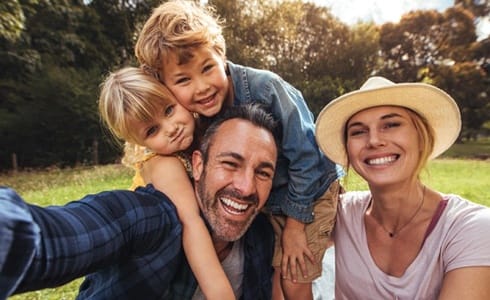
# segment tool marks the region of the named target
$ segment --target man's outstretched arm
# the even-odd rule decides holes
[[[15,292],[17,293],[61,285],[74,279],[103,269],[107,267],[127,264],[131,261],[147,256],[152,256],[165,250],[170,241],[180,241],[180,225],[174,207],[167,197],[151,187],[139,189],[135,192],[123,190],[104,192],[86,196],[80,200],[71,202],[63,206],[41,207],[27,204],[11,189],[0,189],[0,201],[6,201],[20,203],[27,208],[31,218],[30,224],[35,228],[39,228],[39,242],[26,248],[34,248],[33,260],[25,264],[29,267],[17,277],[22,279]],[[15,250],[16,256],[26,261],[30,259]],[[16,229],[12,235],[17,235],[21,232]],[[7,257],[5,263],[9,263],[11,258]]]

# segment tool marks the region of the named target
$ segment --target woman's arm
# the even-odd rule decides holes
[[[203,293],[207,299],[235,299],[231,285],[219,261],[209,233],[203,220],[200,215],[200,211],[195,196],[193,187],[182,162],[177,158],[173,156],[156,156],[144,163],[141,173],[146,183],[152,183],[154,187],[168,196],[176,207],[183,229],[183,247],[190,266],[198,282]]]
[[[468,300],[483,300],[490,299],[490,267],[464,267],[462,268],[455,269],[447,273],[444,277],[441,291],[438,300],[459,300],[463,299]]]

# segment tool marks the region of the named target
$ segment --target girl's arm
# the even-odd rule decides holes
[[[173,156],[162,156],[158,155],[145,162],[141,171],[143,177],[146,183],[152,183],[154,187],[168,196],[176,207],[183,229],[183,246],[187,259],[203,293],[207,299],[235,299],[232,287],[219,261],[209,233],[201,216],[195,196],[193,187],[184,166],[180,160]]]

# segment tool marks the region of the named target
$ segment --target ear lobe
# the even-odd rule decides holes
[[[195,181],[199,181],[201,175],[203,170],[203,161],[202,154],[199,150],[195,150],[192,154],[192,167],[193,177]]]

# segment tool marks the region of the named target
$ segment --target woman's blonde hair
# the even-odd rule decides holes
[[[416,179],[419,179],[420,174],[427,164],[432,153],[434,149],[434,140],[435,134],[433,129],[425,118],[411,109],[405,108],[408,112],[417,132],[419,145],[423,148],[420,149],[420,158],[416,168],[415,173]]]
[[[126,67],[117,71],[110,73],[101,85],[101,90],[99,100],[99,112],[103,121],[114,136],[125,141],[133,143],[139,143],[131,124],[132,122],[137,121],[147,122],[153,119],[155,115],[159,113],[168,106],[177,102],[171,93],[164,85],[140,68],[132,67]]]
[[[174,53],[178,59],[178,64],[186,63],[189,59],[193,57],[193,51],[202,47],[209,47],[213,49],[224,58],[226,54],[226,46],[224,38],[222,34],[222,21],[216,14],[214,9],[208,5],[204,6],[192,1],[179,0],[165,2],[155,9],[150,17],[143,26],[135,46],[135,54],[140,64],[157,78],[163,71],[163,67],[164,59],[168,59],[170,52]]]

